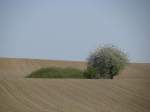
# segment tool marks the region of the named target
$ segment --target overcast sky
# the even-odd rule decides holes
[[[85,60],[90,52],[98,46],[104,44],[113,44],[117,46],[123,50],[128,53],[129,57],[132,62],[150,62],[150,0],[0,0],[0,57],[32,58],[48,59],[71,60]]]

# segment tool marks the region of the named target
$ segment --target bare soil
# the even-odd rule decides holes
[[[132,64],[128,65],[126,69],[120,73],[120,75],[116,77],[112,80],[98,80],[76,79],[32,79],[24,78],[27,74],[38,68],[51,66],[64,67],[73,67],[81,69],[86,69],[86,63],[84,62],[65,61],[39,60],[21,59],[17,59],[1,58],[0,61],[0,112],[149,112],[150,110],[150,64]]]

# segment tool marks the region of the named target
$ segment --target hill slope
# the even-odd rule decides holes
[[[29,59],[20,59],[4,58],[0,58],[0,78],[22,78],[33,71],[43,67],[48,67],[52,66],[61,67],[71,67],[78,68],[84,70],[86,67],[86,62],[69,61],[65,61],[47,60]],[[125,79],[129,78],[129,79],[133,78],[140,79],[146,78],[150,78],[150,64],[132,63],[134,64],[129,64],[126,68],[126,69],[121,72],[119,76],[115,77],[118,79],[118,78]]]
[[[69,67],[73,67],[82,69],[86,69],[86,62],[79,62],[57,61],[40,60],[18,59],[13,59],[1,58],[0,61],[0,112],[149,112],[150,110],[150,64],[131,64],[118,76],[113,80],[92,80],[80,79],[76,80],[70,79],[29,79],[23,77],[29,73],[38,68],[50,66]]]
[[[22,78],[33,71],[39,69],[39,68],[55,66],[56,67],[72,67],[81,69],[85,69],[86,67],[86,63],[82,62],[72,61],[62,61],[50,60],[46,60],[30,59],[22,59],[4,58],[0,58],[0,78]]]

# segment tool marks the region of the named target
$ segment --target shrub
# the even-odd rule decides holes
[[[84,73],[86,77],[95,78],[113,79],[114,76],[119,74],[120,70],[121,70],[125,67],[128,62],[128,58],[126,54],[119,49],[114,46],[105,46],[97,48],[94,52],[91,53],[88,59],[88,64],[87,69]]]
[[[93,68],[89,68],[83,72],[84,77],[88,79],[92,79],[96,77],[96,70]]]
[[[83,71],[79,70],[80,69],[70,68],[62,68],[54,67],[50,67],[48,68],[42,68],[38,70],[34,71],[26,77],[29,78],[84,78],[83,75]]]

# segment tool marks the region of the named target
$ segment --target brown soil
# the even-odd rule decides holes
[[[25,75],[31,72],[36,69],[43,67],[53,66],[66,67],[74,67],[82,69],[86,69],[86,62],[55,61],[41,60],[17,59],[13,59],[1,58],[0,61],[0,112],[149,112],[150,110],[150,64],[131,64],[118,76],[112,80],[103,80],[69,79],[30,79],[24,78]]]

